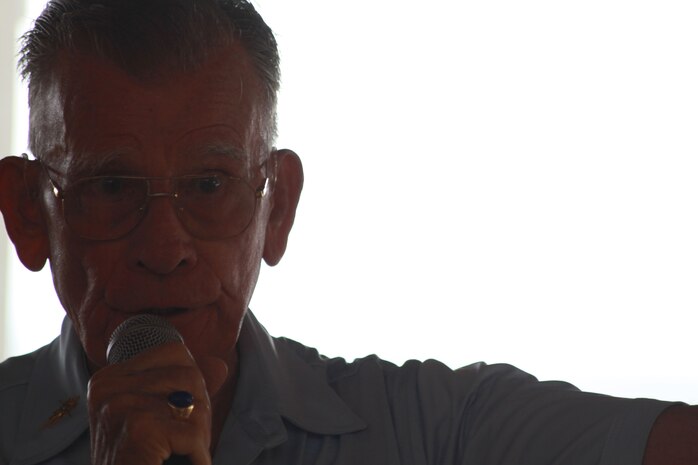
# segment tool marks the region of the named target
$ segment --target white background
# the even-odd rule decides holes
[[[277,34],[282,54],[283,83],[279,111],[279,145],[295,149],[305,162],[306,184],[287,255],[278,267],[264,269],[251,307],[272,334],[295,338],[331,356],[355,357],[375,353],[398,364],[409,358],[437,358],[454,367],[478,361],[512,363],[542,379],[565,379],[586,390],[633,397],[654,397],[698,403],[698,371],[696,341],[698,298],[698,58],[698,3],[691,1],[432,1],[386,0],[365,2],[258,0],[259,9]],[[57,333],[62,312],[52,295],[48,273],[33,275],[11,262],[7,276],[5,355],[25,352],[50,340]],[[22,122],[14,152],[24,150]]]

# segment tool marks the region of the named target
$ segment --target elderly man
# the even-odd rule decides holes
[[[25,39],[20,63],[30,90],[30,147],[35,158],[7,157],[0,162],[0,204],[8,232],[25,267],[39,271],[49,260],[57,292],[67,315],[59,338],[32,354],[8,360],[0,366],[0,464],[160,464],[164,462],[259,464],[698,464],[698,416],[693,408],[648,400],[628,400],[583,393],[564,383],[542,383],[510,366],[473,365],[454,372],[437,362],[409,363],[400,368],[376,358],[357,360],[327,359],[291,340],[271,338],[248,310],[262,260],[273,266],[282,258],[302,187],[302,166],[295,152],[274,149],[276,95],[279,85],[278,55],[273,34],[248,2],[241,0],[52,0]],[[164,339],[151,343],[142,335],[123,337],[134,317],[143,315],[155,322],[145,324]],[[107,358],[111,338],[131,353]]]

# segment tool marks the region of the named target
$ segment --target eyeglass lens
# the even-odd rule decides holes
[[[215,239],[235,236],[246,228],[254,215],[256,200],[254,190],[242,180],[224,175],[213,174],[200,176],[187,176],[172,178],[171,192],[154,193],[149,190],[152,179],[129,177],[96,177],[83,179],[64,192],[63,198],[66,221],[77,234],[88,239],[103,240],[119,238],[127,234],[138,225],[146,213],[148,203],[153,196],[171,196],[179,218],[191,235],[205,239]]]

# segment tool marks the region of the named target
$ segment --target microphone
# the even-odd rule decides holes
[[[108,364],[113,364],[123,362],[148,349],[170,342],[178,342],[183,343],[183,338],[175,328],[163,318],[149,314],[142,314],[130,318],[121,323],[113,332],[109,341],[106,354]],[[191,463],[186,457],[172,454],[162,465],[190,465]]]
[[[178,342],[183,343],[183,339],[176,329],[164,319],[150,314],[142,314],[129,318],[123,322],[115,329],[110,338],[107,349],[107,364],[113,364],[123,362],[148,349],[170,342]]]

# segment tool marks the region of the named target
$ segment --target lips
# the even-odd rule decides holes
[[[150,314],[163,317],[168,317],[178,315],[186,312],[190,309],[183,307],[168,307],[164,308],[150,308],[140,313]]]
[[[164,277],[159,277],[146,273],[133,273],[129,267],[119,267],[119,272],[110,276],[109,281],[105,286],[103,298],[108,307],[124,313],[173,313],[170,311],[185,308],[191,310],[198,309],[210,305],[220,299],[222,292],[221,282],[207,267],[198,267],[196,277],[189,273],[177,273]]]

